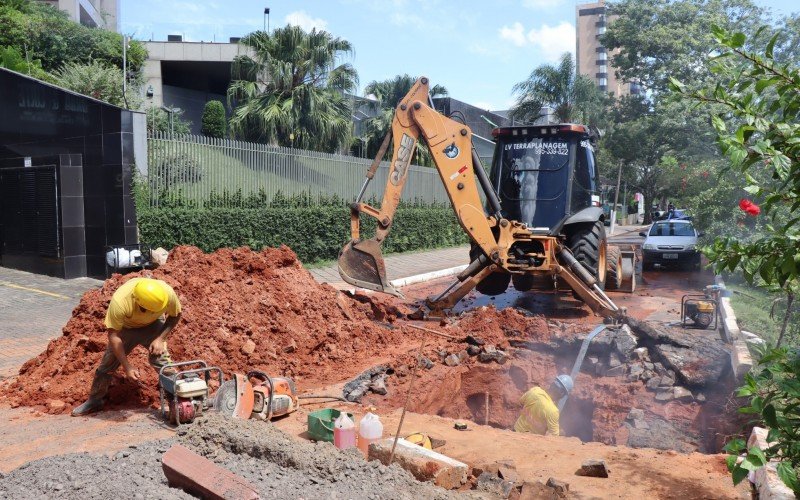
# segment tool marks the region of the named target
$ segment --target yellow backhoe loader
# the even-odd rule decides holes
[[[421,77],[397,106],[391,127],[366,175],[365,182],[351,208],[351,239],[341,251],[338,262],[340,276],[351,285],[400,296],[399,292],[388,282],[381,246],[390,231],[418,140],[423,141],[429,149],[460,224],[472,243],[471,263],[443,293],[426,301],[428,317],[441,317],[472,289],[491,295],[502,293],[512,280],[516,289],[523,291],[539,288],[570,290],[596,313],[615,321],[625,314],[604,292],[604,287],[624,287],[634,291],[633,254],[607,244],[598,190],[598,175],[594,161],[593,139],[586,126],[571,124],[499,128],[493,131],[496,143],[492,170],[486,173],[472,144],[472,133],[469,127],[436,111],[430,98],[428,78]],[[393,148],[388,178],[380,209],[362,202],[366,189],[391,143]],[[378,227],[373,238],[364,238],[360,231],[360,214],[376,218]],[[478,186],[486,196],[486,207],[482,205]]]

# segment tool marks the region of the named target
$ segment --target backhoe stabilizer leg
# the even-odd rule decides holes
[[[447,290],[434,299],[427,299],[425,304],[430,310],[423,314],[426,319],[443,318],[446,316],[445,310],[451,309],[468,293],[473,289],[486,277],[493,272],[498,271],[498,267],[493,264],[485,266],[476,273],[472,275],[467,275],[466,271],[470,269],[472,265],[459,275],[458,280],[451,285]],[[483,265],[488,264],[488,258],[485,263],[481,262]],[[473,262],[477,262],[480,258]]]
[[[564,279],[580,298],[596,313],[615,320],[625,316],[625,311],[619,308],[598,286],[597,281],[581,263],[565,248],[561,247],[558,251],[558,257],[562,265],[556,269],[557,274]]]

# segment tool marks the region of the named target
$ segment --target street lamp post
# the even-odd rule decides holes
[[[269,9],[268,7],[264,9],[264,28],[268,33],[269,31],[269,21],[270,7]]]

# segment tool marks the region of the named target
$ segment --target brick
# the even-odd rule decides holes
[[[176,443],[162,457],[162,468],[170,486],[176,488],[180,488],[189,493],[208,500],[220,500],[259,499],[260,497],[255,487],[243,478],[215,464],[209,460]]]
[[[596,459],[588,459],[583,462],[578,475],[591,477],[608,478],[609,472],[604,461]]]
[[[398,440],[393,461],[409,472],[420,481],[431,481],[438,486],[448,489],[456,489],[467,482],[468,465],[434,451],[426,449],[402,438]],[[368,456],[369,460],[378,460],[388,465],[394,439],[386,438],[370,445]]]

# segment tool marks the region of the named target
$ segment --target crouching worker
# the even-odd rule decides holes
[[[123,284],[112,296],[105,319],[105,325],[108,329],[108,345],[93,380],[89,397],[87,401],[72,411],[73,416],[84,415],[101,410],[112,378],[112,373],[121,365],[127,378],[137,382],[140,377],[139,371],[130,364],[127,356],[138,344],[149,349],[149,364],[156,370],[171,362],[167,347],[167,341],[181,314],[181,304],[173,289],[166,283],[160,280],[145,278],[134,278]]]
[[[543,435],[559,435],[559,426],[560,412],[555,402],[569,394],[573,387],[573,381],[569,375],[559,375],[551,385],[548,392],[539,387],[534,387],[529,390],[521,397],[520,402],[523,406],[522,411],[514,426],[515,432],[528,432]]]

